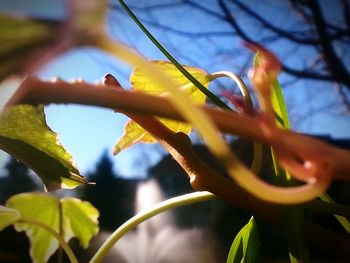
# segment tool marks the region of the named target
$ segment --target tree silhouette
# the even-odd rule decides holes
[[[44,189],[43,186],[27,166],[19,162],[15,158],[10,158],[4,167],[7,172],[7,174],[3,176],[0,176],[0,200],[1,204],[4,204],[8,198],[9,198],[13,195],[24,192],[37,191],[41,191]]]
[[[113,163],[109,156],[107,151],[105,151],[97,163],[95,171],[87,175],[88,180],[96,183],[92,186],[90,185],[81,187],[82,198],[89,201],[99,210],[100,214],[99,222],[102,229],[109,230],[113,230],[118,226],[125,222],[128,219],[134,215],[134,199],[136,184],[136,180],[125,179],[115,174],[113,170]]]

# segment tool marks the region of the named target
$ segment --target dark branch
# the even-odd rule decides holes
[[[214,36],[219,37],[225,37],[232,36],[233,32],[231,31],[218,31],[198,32],[190,32],[182,30],[181,30],[165,25],[149,20],[143,19],[139,19],[143,22],[154,27],[165,30],[168,32],[186,37],[196,38],[200,38],[204,37],[205,38]]]
[[[294,34],[290,31],[286,31],[279,28],[269,22],[251,9],[246,5],[237,0],[229,0],[232,2],[239,7],[239,8],[258,21],[266,28],[279,35],[279,37],[283,37],[289,39],[289,40],[300,44],[309,45],[314,45],[319,43],[319,39],[311,38],[305,38],[299,37]],[[298,32],[298,34],[302,33],[303,32]]]
[[[290,3],[293,8],[303,19],[306,23],[312,24],[312,16],[308,13],[307,13],[305,8],[304,8],[303,4],[296,0],[289,0]]]
[[[342,0],[343,10],[344,17],[347,25],[347,33],[350,34],[350,5],[348,0]]]
[[[222,10],[224,14],[225,19],[231,24],[237,33],[237,34],[241,36],[241,37],[244,41],[252,43],[257,43],[251,37],[247,35],[243,29],[239,26],[236,20],[232,15],[229,9],[223,0],[218,0],[219,5]]]
[[[258,38],[257,40],[255,36],[250,36],[244,28],[240,25],[231,10],[226,0],[217,0],[217,4],[220,9],[214,9],[206,6],[197,1],[185,0],[174,5],[185,5],[189,8],[193,8],[209,16],[229,24],[233,28],[232,32],[226,31],[198,32],[190,32],[162,24],[155,21],[143,19],[143,22],[171,33],[187,37],[201,38],[210,37],[225,37],[237,35],[245,41],[253,43],[266,43],[266,40],[274,40],[281,36],[285,39],[296,44],[301,44],[310,46],[323,52],[327,73],[320,70],[305,68],[298,69],[282,63],[282,68],[288,74],[300,78],[327,81],[335,81],[341,83],[350,89],[350,77],[345,66],[337,55],[332,44],[334,40],[340,40],[345,41],[348,37],[348,33],[346,28],[331,24],[323,17],[317,1],[289,0],[293,9],[304,18],[305,23],[309,25],[307,30],[299,31],[287,31],[274,25],[246,4],[239,0],[229,0],[243,11],[252,19],[254,19],[276,36]],[[153,8],[169,8],[174,6],[162,5],[150,5],[146,7],[141,7],[140,11],[148,11]],[[348,17],[349,13],[349,4],[345,0],[343,1],[344,9],[344,16]],[[111,6],[117,10],[118,8]],[[314,6],[312,9],[310,5]]]
[[[345,91],[343,86],[339,84],[337,88],[343,104],[345,105],[347,112],[350,112],[350,102],[349,98],[346,93],[346,91]]]
[[[199,10],[206,14],[219,19],[225,21],[226,19],[224,18],[226,17],[221,14],[213,11],[212,9],[206,8],[203,6],[202,6],[195,2],[189,1],[191,0],[188,0],[184,1],[186,4],[195,8],[198,10]]]
[[[334,76],[330,75],[321,74],[317,72],[306,70],[308,69],[303,69],[299,70],[292,68],[284,64],[282,64],[282,68],[284,72],[288,73],[290,75],[297,77],[310,79],[327,81],[334,82]]]
[[[140,7],[141,6],[128,5],[130,9],[142,11],[146,10],[150,10],[150,9],[154,10],[159,9],[167,9],[175,7],[177,7],[182,4],[181,2],[178,2],[174,3],[165,3],[149,5]],[[121,5],[112,3],[107,6],[112,9],[117,10],[121,9]]]
[[[221,37],[225,37],[232,36],[233,32],[231,31],[218,31],[198,32],[191,32],[174,28],[170,26],[164,25],[154,21],[142,18],[139,18],[142,22],[151,26],[167,31],[167,32],[187,37],[194,38],[192,37],[199,38],[205,38],[213,36]],[[116,5],[111,5],[111,9],[121,13],[121,14],[125,15],[125,12]]]
[[[318,1],[309,1],[308,4],[311,11],[313,15],[314,23],[321,42],[320,42],[324,56],[329,72],[334,76],[335,80],[337,80],[344,84],[350,89],[350,76],[346,69],[345,65],[342,62],[337,55],[333,47],[332,43],[326,30],[325,20],[320,7]]]
[[[327,75],[322,74],[305,70],[299,70],[293,69],[287,66],[282,64],[282,67],[285,72],[294,76],[312,79],[331,81],[337,80],[341,82],[350,88],[350,77],[343,64],[337,56],[334,50],[330,39],[325,29],[324,19],[320,12],[321,11],[318,5],[315,1],[311,1],[311,5],[315,6],[316,4],[316,9],[312,12],[315,18],[315,23],[317,27],[317,31],[319,35],[321,41],[321,45],[325,53],[325,58],[331,74]],[[226,19],[233,27],[237,33],[244,40],[252,43],[256,43],[239,25],[227,6],[223,0],[218,0],[219,5],[224,13]]]

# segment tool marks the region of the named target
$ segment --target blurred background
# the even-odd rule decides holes
[[[298,131],[322,138],[340,147],[349,148],[350,123],[350,3],[346,0],[326,0],[310,1],[298,0],[266,1],[252,0],[245,1],[239,0],[171,0],[167,1],[145,0],[127,0],[127,4],[166,49],[182,64],[199,67],[210,73],[226,70],[239,74],[250,87],[247,76],[253,62],[253,54],[241,44],[246,41],[259,43],[274,52],[281,60],[283,70],[279,78],[286,100],[292,128]],[[158,184],[147,186],[152,192],[146,192],[144,196],[154,195],[154,202],[172,196],[191,191],[186,175],[159,145],[137,145],[115,156],[111,154],[113,145],[122,134],[127,118],[121,114],[100,108],[72,105],[49,105],[45,110],[49,126],[58,133],[61,142],[73,156],[81,173],[97,183],[96,187],[82,187],[73,192],[61,192],[60,195],[74,195],[90,201],[99,209],[101,226],[104,231],[112,231],[136,212],[138,201],[141,185],[149,183],[149,178],[153,178]],[[211,262],[221,262],[235,233],[248,221],[250,215],[224,203],[210,202],[181,210],[164,216],[160,225],[175,227],[164,231],[168,237],[179,233],[179,244],[185,239],[197,240],[196,247],[203,247],[206,239],[215,243],[195,253]],[[73,47],[44,66],[37,74],[42,80],[57,77],[67,80],[80,78],[92,83],[101,80],[106,73],[112,73],[125,88],[130,88],[129,77],[133,69],[95,48],[85,47]],[[116,1],[106,1],[107,11],[105,27],[109,35],[133,48],[150,60],[165,60],[164,56],[146,37]],[[58,24],[64,22],[67,16],[67,9],[64,1],[27,0],[0,0],[0,13],[34,18],[45,23]],[[14,193],[33,190],[42,190],[41,182],[28,169],[1,152],[0,197],[2,204]],[[239,94],[238,88],[229,80],[215,80],[209,88],[219,96],[224,89]],[[286,252],[282,237],[277,232],[262,230],[279,250],[283,256]],[[234,141],[245,162],[249,162],[250,145],[246,142]],[[202,141],[193,133],[191,137],[197,145]],[[269,171],[271,161],[267,158],[265,172]],[[206,150],[199,145],[198,152],[206,154]],[[264,251],[268,256],[270,247],[265,244]],[[207,230],[199,233],[194,226]],[[106,199],[114,200],[113,205],[106,203]],[[134,258],[124,262],[141,262]],[[343,193],[343,200],[349,200],[347,194]],[[207,250],[216,257],[206,256]],[[154,226],[148,226],[149,231],[154,231]],[[196,213],[188,213],[195,208]],[[170,260],[161,262],[180,262]],[[130,235],[129,240],[136,238]]]
[[[309,134],[345,138],[349,137],[350,126],[349,115],[349,66],[349,3],[345,0],[334,1],[322,0],[318,1],[316,6],[310,2],[289,0],[277,1],[270,0],[264,1],[214,0],[200,1],[125,1],[134,12],[171,54],[183,64],[199,67],[211,73],[216,71],[227,70],[238,74],[250,85],[247,74],[252,64],[253,54],[242,46],[243,41],[258,42],[273,51],[280,59],[283,65],[283,71],[279,78],[284,92],[293,129]],[[74,157],[79,168],[83,174],[92,170],[97,157],[106,149],[110,152],[114,144],[123,132],[123,127],[127,120],[123,115],[106,110],[89,107],[62,105],[46,107],[47,120],[51,128],[58,133],[62,142]],[[66,80],[81,78],[89,82],[100,81],[106,73],[114,74],[125,88],[130,88],[129,79],[132,69],[94,48],[82,47],[71,49],[46,65],[38,74],[42,79],[50,79],[56,76]],[[109,1],[105,26],[110,35],[137,50],[150,60],[165,59],[158,49],[151,43],[120,6],[117,1]],[[119,154],[114,160],[116,171],[128,177],[145,176],[146,167],[160,159],[164,152],[160,147],[153,145],[138,145]],[[34,0],[29,2],[24,0],[0,0],[0,11],[54,21],[63,21],[67,14],[63,1],[55,1]],[[238,88],[228,80],[220,79],[211,84],[210,89],[220,96],[220,89],[228,89],[237,94]]]

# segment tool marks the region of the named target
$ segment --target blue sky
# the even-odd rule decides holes
[[[61,141],[73,156],[79,168],[83,174],[93,169],[96,161],[105,149],[110,152],[118,137],[122,135],[124,123],[128,120],[122,115],[108,110],[91,107],[71,105],[66,106],[58,105],[50,105],[46,109],[47,120],[50,127],[58,133]],[[334,108],[327,112],[316,109],[329,104],[335,105],[340,101],[332,88],[326,87],[322,84],[308,88],[315,83],[300,82],[297,89],[289,86],[285,91],[293,128],[299,131],[314,134],[330,135],[337,137],[345,138],[350,136],[350,125],[349,116],[338,114],[342,109]],[[95,49],[89,48],[73,49],[53,61],[38,73],[41,78],[48,79],[57,76],[66,80],[81,78],[89,82],[101,80],[105,73],[113,73],[125,87],[129,87],[128,78],[132,69],[120,63],[116,60]],[[241,48],[237,39],[230,37],[222,38],[220,44],[213,39],[191,39],[167,34],[154,28],[152,32],[162,41],[166,41],[169,48],[175,56],[181,56],[181,63],[200,66],[210,72],[221,70],[230,70],[239,72],[240,64],[252,55],[248,52],[234,56],[222,52],[218,56],[213,47],[219,44],[222,51],[234,44]],[[115,162],[115,170],[120,174],[127,176],[140,176],[145,174],[146,164],[154,164],[164,152],[158,145],[139,145],[131,149],[127,149],[116,157],[112,157]],[[147,57],[151,59],[165,59],[160,53],[136,27],[129,18],[112,11],[108,26],[109,32],[119,39],[138,49]],[[208,19],[204,20],[195,16],[195,14],[184,14],[180,7],[169,11],[160,11],[144,15],[140,13],[146,19],[158,18],[162,23],[194,31],[203,30],[216,30],[215,21]],[[15,10],[20,13],[28,12],[45,16],[59,17],[64,15],[64,6],[57,1],[34,0],[30,4],[24,0],[0,1],[0,10]],[[285,83],[289,81],[288,76],[282,74],[280,82]],[[285,48],[275,46],[281,55],[286,52]],[[312,117],[306,117],[305,112],[313,112]],[[141,1],[126,1],[134,3],[144,3]],[[291,56],[291,61],[297,57]],[[182,19],[176,19],[181,15]],[[4,158],[1,153],[0,158]]]
[[[123,133],[123,128],[128,119],[123,115],[110,110],[92,107],[73,105],[53,105],[46,108],[46,113],[48,124],[54,131],[58,132],[60,140],[74,157],[79,167],[83,173],[89,170],[93,169],[96,161],[105,150],[111,153],[114,144]],[[110,68],[109,63],[111,63],[115,68],[119,67],[125,74],[129,76],[131,69],[122,66],[116,61],[107,57],[96,50],[87,48],[72,51],[52,63],[44,70],[40,74],[41,78],[49,79],[53,76],[58,76],[63,79],[70,80],[80,76],[88,82],[93,82],[101,80],[106,73],[118,74],[115,69]],[[138,146],[136,150],[130,149],[126,150],[116,157],[112,157],[115,161],[115,165],[116,171],[127,176],[142,175],[146,174],[140,161],[141,156],[144,155],[143,146]],[[156,156],[153,153],[152,158],[154,164]],[[100,60],[104,60],[102,66]]]

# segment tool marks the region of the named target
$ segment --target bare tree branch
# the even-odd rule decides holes
[[[347,111],[350,112],[350,102],[349,98],[346,93],[346,92],[343,87],[343,86],[338,84],[337,87],[337,89],[341,98],[342,101],[345,106]]]
[[[277,27],[265,19],[248,7],[248,6],[237,0],[229,0],[233,3],[239,7],[239,8],[258,21],[266,28],[277,34],[278,34],[279,37],[283,37],[300,44],[309,45],[314,45],[319,43],[319,39],[315,38],[311,38],[301,37],[297,36],[297,34],[302,34],[306,32],[295,32],[282,30],[282,29]]]
[[[285,72],[293,76],[319,80],[334,81],[335,78],[340,81],[350,88],[350,80],[347,79],[347,75],[349,75],[344,66],[333,49],[331,41],[324,28],[325,26],[323,17],[320,17],[320,8],[314,10],[313,14],[318,16],[317,31],[319,33],[322,47],[326,49],[329,60],[327,64],[330,64],[330,73],[332,74],[327,75],[316,72],[305,70],[300,70],[294,69],[282,63],[282,67]],[[225,16],[225,18],[233,27],[238,35],[244,40],[248,42],[255,43],[257,42],[249,36],[239,25],[234,17],[231,13],[229,9],[224,0],[218,0],[219,5],[221,8]],[[311,1],[314,6],[315,2]],[[325,40],[328,43],[324,43]],[[334,62],[335,66],[332,66]]]
[[[331,75],[321,74],[317,72],[310,71],[307,69],[300,69],[300,70],[292,68],[284,64],[282,64],[282,68],[284,72],[296,77],[311,79],[316,80],[320,80],[334,82],[334,76]]]
[[[336,53],[332,44],[332,41],[330,40],[326,30],[325,19],[323,15],[320,7],[318,1],[309,1],[308,4],[311,11],[313,15],[314,21],[319,37],[321,41],[320,43],[324,56],[327,66],[331,74],[338,80],[346,85],[350,90],[350,75],[345,66]]]
[[[183,37],[196,38],[218,37],[225,37],[232,36],[233,32],[231,31],[217,31],[197,32],[191,32],[183,30],[178,29],[170,26],[165,25],[155,21],[142,18],[139,18],[142,22],[149,25],[166,31],[167,32],[183,36]],[[123,14],[125,13],[120,10],[121,9],[116,7],[118,6],[112,6],[111,8]]]
[[[224,14],[225,19],[231,24],[237,33],[237,34],[241,36],[244,41],[252,43],[258,43],[252,39],[238,24],[236,20],[232,15],[229,9],[223,0],[218,0],[219,5],[222,10]]]
[[[169,2],[170,3],[152,4],[154,5],[140,6],[128,5],[130,9],[142,11],[146,10],[150,10],[150,9],[154,10],[161,9],[167,9],[175,7],[177,7],[180,5],[184,4],[184,2],[177,2],[173,3]],[[109,8],[117,10],[119,10],[122,8],[116,3],[110,3],[109,6]]]
[[[143,19],[139,19],[143,22],[155,27],[166,30],[168,32],[187,37],[196,38],[201,38],[214,37],[212,36],[219,37],[225,37],[232,36],[233,32],[231,31],[217,31],[197,32],[190,32],[182,30],[177,29],[169,26],[163,25],[159,23],[149,20]]]
[[[342,0],[343,12],[345,20],[347,24],[347,32],[349,36],[350,34],[350,5],[349,1],[345,0]]]
[[[201,5],[196,2],[189,0],[185,0],[184,2],[188,5],[193,7],[201,11],[206,14],[219,19],[221,20],[225,20],[225,18],[222,14],[215,12],[211,9],[209,8],[205,8],[205,7]]]
[[[341,83],[346,89],[350,90],[350,74],[342,61],[342,57],[335,52],[335,48],[332,42],[337,41],[338,45],[345,50],[345,44],[350,41],[349,34],[349,27],[338,25],[326,20],[319,5],[316,1],[292,0],[286,1],[286,9],[283,11],[293,10],[303,18],[300,26],[303,30],[285,29],[276,25],[241,0],[217,0],[215,7],[205,5],[193,0],[186,0],[175,3],[157,6],[149,5],[138,9],[142,12],[146,11],[149,12],[154,8],[166,8],[178,6],[191,8],[219,21],[228,25],[232,28],[232,32],[216,30],[204,32],[192,32],[174,27],[174,26],[157,22],[150,19],[143,19],[143,22],[151,26],[156,27],[170,33],[179,35],[190,38],[214,38],[233,36],[237,36],[247,42],[265,44],[268,42],[272,44],[282,38],[290,43],[291,47],[300,47],[300,54],[306,54],[305,60],[313,61],[313,53],[309,53],[310,48],[316,51],[316,56],[324,55],[324,58],[318,62],[317,67],[311,69],[308,64],[305,67],[292,65],[285,60],[282,64],[284,72],[294,77],[307,79]],[[259,39],[254,35],[250,34],[249,28],[243,27],[238,19],[232,11],[234,6],[240,9],[250,20],[261,24],[262,30],[267,29],[271,36],[268,34],[259,35]],[[347,21],[350,16],[350,12],[349,3],[345,0],[338,0],[336,4],[343,6],[345,20]]]

